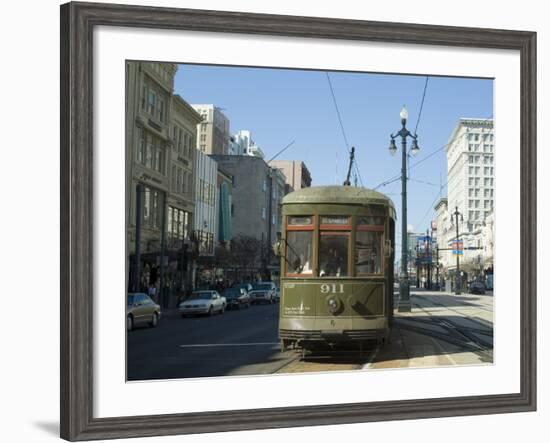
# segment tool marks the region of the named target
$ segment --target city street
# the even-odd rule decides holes
[[[174,311],[166,311],[157,328],[139,328],[128,333],[128,380],[138,380],[180,378],[232,375],[268,374],[276,371],[295,357],[292,353],[280,353],[277,333],[279,304],[271,305],[254,305],[247,309],[227,311],[222,315],[215,315],[211,317],[197,317],[183,318]]]
[[[483,364],[492,363],[493,353],[493,294],[480,295],[447,293],[413,289],[411,293],[412,313],[396,313],[390,343],[378,348],[374,342],[360,357],[356,349],[337,349],[329,353],[302,356],[300,352],[291,350],[280,353],[277,333],[279,305],[260,305],[209,317],[182,318],[174,311],[165,311],[159,326],[155,328],[142,327],[128,333],[128,381],[141,380],[309,372],[341,370],[368,370],[394,368]]]

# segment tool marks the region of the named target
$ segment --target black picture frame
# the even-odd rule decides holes
[[[470,415],[505,413],[536,410],[536,33],[532,32],[290,16],[89,3],[69,3],[61,6],[61,276],[61,428],[61,437],[71,441],[275,428]],[[314,38],[436,45],[519,50],[521,70],[520,174],[521,210],[520,302],[521,306],[520,393],[492,395],[261,409],[104,418],[93,418],[93,227],[94,223],[93,190],[92,98],[93,32],[95,26],[111,26],[221,32]]]

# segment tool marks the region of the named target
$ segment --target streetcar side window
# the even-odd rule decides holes
[[[312,247],[313,231],[288,231],[286,240],[287,248],[286,254],[287,264],[287,275],[292,274],[296,275],[309,274],[310,276],[313,272],[312,259]]]
[[[385,217],[377,215],[369,215],[367,216],[361,216],[357,217],[357,226],[355,238],[354,263],[355,269],[355,275],[359,276],[362,275],[382,274],[382,243],[384,231]]]
[[[354,259],[356,275],[373,274],[381,274],[381,256],[382,232],[368,231],[362,231],[358,230],[356,233],[355,246],[355,255]]]

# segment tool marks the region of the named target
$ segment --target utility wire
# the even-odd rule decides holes
[[[441,151],[445,149],[453,142],[467,135],[466,131],[458,139],[454,139],[432,152],[428,155],[410,166],[409,169],[412,169],[419,165]],[[393,182],[401,179],[401,173],[388,179],[382,182],[372,189],[374,190],[387,185]],[[485,119],[483,120],[488,120],[492,119],[492,115]]]
[[[438,190],[437,194],[435,198],[428,208],[428,209],[420,221],[416,226],[421,226],[424,221],[426,217],[430,212],[433,208],[434,205],[440,197],[441,196],[441,192],[443,189],[448,184],[444,183],[446,184],[442,184],[440,188]]]
[[[417,131],[420,121],[424,104],[425,97],[429,79],[429,76],[426,76],[426,80],[425,82],[424,89],[419,112],[415,128],[414,133],[416,136]]]
[[[329,72],[325,71],[334,106],[336,111],[340,127],[345,143],[346,148],[349,156],[350,150],[348,140],[346,135],[339,108],[336,99],[331,80],[330,79]],[[355,161],[355,169],[362,187],[363,185],[362,177]]]
[[[426,76],[426,79],[423,91],[420,108],[417,119],[415,127],[414,133],[415,137],[417,134],[417,130],[420,122],[426,94],[427,86],[428,86],[429,76]],[[407,155],[408,176],[410,176],[410,165],[409,161],[410,157],[410,153],[412,148],[412,145],[407,154]]]

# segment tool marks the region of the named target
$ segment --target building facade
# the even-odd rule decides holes
[[[216,230],[215,243],[229,251],[232,233],[231,224],[231,210],[233,190],[233,176],[218,165],[217,186],[217,191],[218,195],[217,202],[218,224],[218,229]]]
[[[238,148],[239,155],[247,155],[262,158],[264,158],[264,154],[261,148],[256,144],[252,138],[251,131],[247,130],[239,130],[233,137]]]
[[[483,220],[492,213],[494,201],[494,132],[492,119],[460,119],[451,136],[447,145],[448,181],[448,206],[453,209],[458,208],[467,224],[468,232],[481,227]]]
[[[283,176],[268,166],[263,159],[256,157],[255,156],[212,156],[224,170],[233,176],[232,187],[231,222],[232,238],[242,235],[253,237],[262,242],[265,258],[267,255],[267,247],[275,242],[277,238],[277,230],[280,226],[280,205],[283,197],[281,193]]]
[[[460,272],[461,285],[476,280],[485,280],[488,272],[492,273],[493,266],[492,257],[493,253],[494,197],[495,180],[494,165],[494,149],[495,145],[493,119],[481,119],[461,118],[450,136],[447,146],[448,180],[448,198],[440,200],[436,206],[436,219],[439,236],[438,245],[439,249],[450,249],[457,238],[457,223],[458,225],[458,239],[462,240],[463,250],[461,254],[453,254],[452,250],[441,251],[440,256],[443,278],[447,280],[447,290],[455,280],[456,272]],[[458,211],[459,217],[454,214]]]
[[[202,120],[197,127],[198,138],[197,139],[197,149],[206,154],[225,155],[229,154],[230,130],[230,126],[229,119],[223,113],[221,109],[212,104],[193,104],[192,107],[201,115]]]
[[[164,229],[165,212],[170,190],[170,172],[172,143],[171,134],[171,99],[173,92],[173,81],[178,66],[168,63],[126,62],[126,195],[127,259],[128,291],[144,291],[151,285],[158,287],[162,286],[160,261]]]
[[[172,126],[171,130],[172,146],[169,156],[170,180],[170,191],[167,196],[165,248],[166,265],[165,278],[171,296],[173,297],[184,292],[188,288],[192,287],[192,275],[195,246],[192,241],[193,237],[193,223],[195,211],[195,175],[197,124],[201,121],[201,116],[184,100],[175,94],[172,98],[171,117]]]
[[[270,166],[281,170],[286,178],[286,193],[296,190],[311,186],[312,179],[309,171],[304,162],[293,160],[274,160],[270,162]]]
[[[196,149],[195,175],[196,173],[194,231],[194,235],[198,243],[198,251],[199,257],[204,256],[213,256],[215,247],[215,237],[218,229],[217,194],[218,166],[216,161],[209,156]]]

